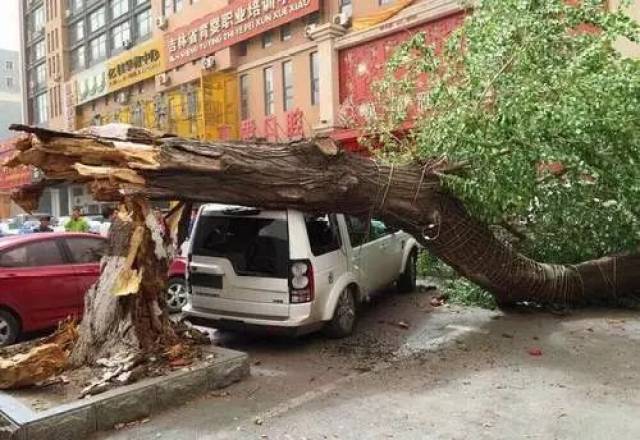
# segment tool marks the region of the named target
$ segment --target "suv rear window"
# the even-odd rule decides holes
[[[193,244],[193,254],[198,255],[225,258],[230,261],[236,274],[240,276],[254,276],[274,278],[288,278],[289,247],[288,240],[288,229],[286,220],[251,217],[217,216],[211,216],[203,215],[198,221]]]

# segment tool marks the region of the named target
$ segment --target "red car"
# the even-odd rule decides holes
[[[99,260],[106,240],[102,237],[92,234],[72,233],[36,233],[0,238],[0,346],[12,343],[20,333],[55,327],[58,322],[70,316],[80,317],[83,312],[84,294],[99,276]],[[181,308],[186,297],[184,283],[185,261],[178,259],[172,263],[169,275],[171,282],[166,298],[170,309]]]

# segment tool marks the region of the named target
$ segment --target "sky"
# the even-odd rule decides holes
[[[0,10],[0,48],[14,50],[20,50],[19,27],[19,13],[18,4],[19,0],[0,0],[1,9]]]

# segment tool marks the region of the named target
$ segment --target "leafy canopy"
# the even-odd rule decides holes
[[[368,140],[382,146],[376,152],[387,160],[399,161],[446,157],[447,162],[467,164],[463,173],[442,175],[444,184],[465,202],[472,214],[491,224],[517,224],[529,237],[520,245],[532,256],[556,262],[573,262],[636,246],[640,235],[640,62],[622,58],[614,46],[622,36],[638,42],[639,27],[622,10],[606,11],[601,0],[583,0],[574,6],[565,0],[481,0],[443,47],[436,47],[421,33],[400,47],[390,61],[385,76],[376,86],[377,101],[367,126]],[[396,136],[407,119],[415,120],[409,136]]]

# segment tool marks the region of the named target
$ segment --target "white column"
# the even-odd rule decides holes
[[[319,116],[317,124],[313,127],[316,134],[325,134],[337,128],[338,124],[337,120],[339,107],[339,65],[338,52],[335,47],[335,39],[345,34],[347,30],[343,27],[329,22],[311,29],[309,34],[312,39],[317,42],[317,48],[319,63]]]

